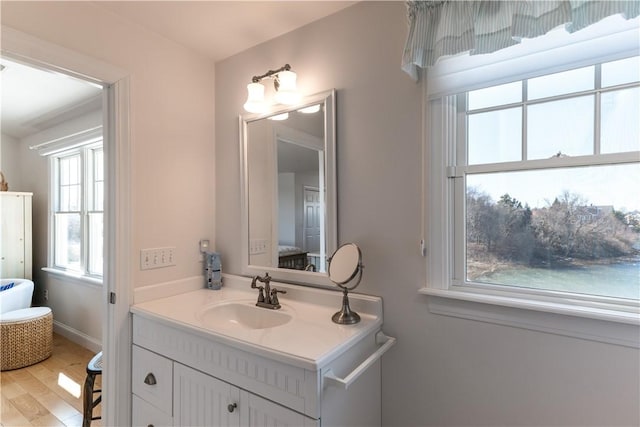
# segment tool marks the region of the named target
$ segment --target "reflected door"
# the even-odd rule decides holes
[[[321,205],[320,201],[319,190],[314,188],[305,187],[304,192],[304,222],[303,226],[304,246],[304,251],[312,253],[320,253],[321,228],[320,224],[321,216]]]

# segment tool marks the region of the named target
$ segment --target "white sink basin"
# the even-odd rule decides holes
[[[209,329],[244,329],[244,330],[272,328],[286,324],[292,320],[292,316],[284,312],[258,307],[254,303],[242,302],[229,302],[206,307],[196,314],[196,318],[201,322],[203,326]]]

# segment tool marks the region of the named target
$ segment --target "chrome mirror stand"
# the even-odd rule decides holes
[[[360,320],[360,316],[355,312],[351,310],[349,303],[348,294],[348,289],[343,287],[343,293],[342,308],[340,311],[335,313],[332,317],[332,322],[339,324],[344,324],[349,325],[358,323]]]

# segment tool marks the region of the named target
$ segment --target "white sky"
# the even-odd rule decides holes
[[[563,169],[471,175],[467,177],[467,185],[488,194],[496,201],[506,193],[533,208],[546,206],[566,190],[583,196],[587,202],[596,205],[613,205],[616,210],[629,212],[636,210],[640,211],[640,163],[623,165],[595,167],[586,167]]]

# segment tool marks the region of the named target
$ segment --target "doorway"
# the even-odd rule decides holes
[[[102,348],[102,285],[104,250],[103,237],[104,195],[104,179],[103,115],[104,91],[101,85],[47,69],[2,55],[1,61],[2,102],[0,167],[9,183],[9,191],[32,193],[32,215],[26,219],[32,223],[33,237],[26,245],[31,245],[32,260],[21,277],[32,278],[35,284],[33,299],[34,305],[49,306],[54,311],[56,332],[95,352]]]
[[[127,72],[104,62],[12,29],[2,27],[2,56],[48,71],[83,79],[102,86],[104,166],[104,199],[106,203],[104,209],[104,275],[100,293],[102,311],[101,320],[102,335],[100,342],[105,358],[102,380],[103,407],[102,411],[103,425],[127,425],[130,421],[130,345],[131,341],[129,311],[132,301],[129,260],[130,256],[130,222],[131,210],[129,194],[130,173],[129,144],[129,78]]]

